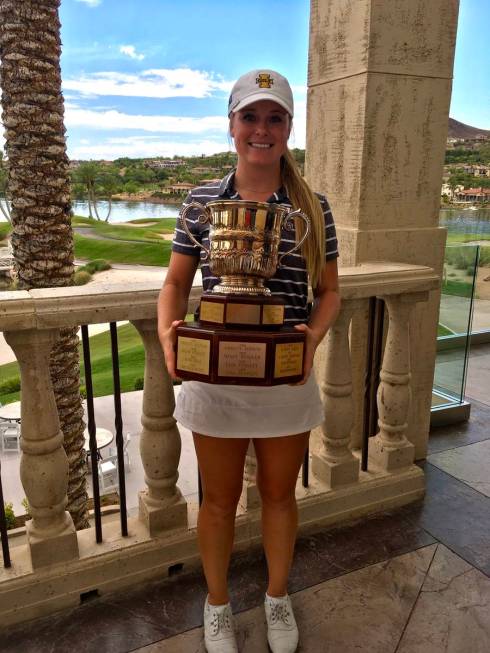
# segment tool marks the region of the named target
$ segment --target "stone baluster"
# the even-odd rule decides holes
[[[175,403],[172,380],[167,372],[157,332],[157,319],[132,320],[140,334],[145,348],[145,370],[142,415],[141,421],[143,427],[140,440],[140,450],[147,488],[139,493],[139,517],[147,525],[150,535],[157,535],[160,531],[187,526],[187,504],[176,484],[178,479],[178,468],[181,451],[181,437],[173,414]]]
[[[63,445],[63,435],[61,431],[49,370],[50,351],[58,336],[58,329],[43,330],[26,330],[14,332],[5,332],[5,339],[14,351],[20,367],[22,395],[21,414],[21,448],[20,477],[27,498],[32,519],[26,523],[27,540],[30,550],[33,569],[74,559],[79,557],[77,536],[72,518],[66,510],[69,464]]]
[[[411,398],[410,375],[409,320],[411,310],[415,302],[426,298],[426,293],[413,293],[409,295],[396,295],[383,297],[390,315],[377,396],[379,433],[369,441],[369,459],[383,469],[389,471],[410,465],[414,459],[414,445],[407,440],[406,434],[408,426],[407,420]]]
[[[242,492],[239,503],[243,509],[250,510],[259,507],[261,503],[260,496],[256,483],[256,478],[257,462],[252,439],[250,441],[245,460],[243,486]]]
[[[354,405],[352,393],[352,376],[349,340],[349,326],[353,315],[364,303],[360,300],[343,300],[340,313],[335,323],[327,333],[325,347],[325,363],[322,371],[323,377],[320,383],[325,415],[322,427],[322,445],[321,450],[312,454],[312,473],[332,488],[356,482],[359,476],[359,461],[352,453],[349,447],[354,419]]]

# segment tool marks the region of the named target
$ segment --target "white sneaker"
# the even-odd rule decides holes
[[[204,634],[205,648],[208,653],[238,653],[238,650],[233,625],[233,618],[230,603],[218,606],[210,605],[207,595],[204,608]]]
[[[266,592],[264,604],[268,629],[267,634],[268,642],[272,653],[294,653],[297,649],[298,645],[299,635],[289,595],[277,598],[271,597]]]

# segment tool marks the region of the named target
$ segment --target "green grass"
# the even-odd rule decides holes
[[[128,324],[117,327],[121,386],[121,392],[133,391],[136,378],[144,376],[145,353],[141,338],[133,325]],[[113,393],[111,348],[109,330],[90,337],[90,347],[94,396],[103,396]],[[14,361],[0,366],[0,377],[4,380],[20,376],[18,363]],[[0,402],[5,404],[20,400],[20,391],[0,396]],[[81,385],[85,385],[85,375],[83,361],[83,356],[80,344],[81,372]]]
[[[454,332],[444,326],[440,324],[438,324],[438,331],[437,335],[440,336],[447,336],[454,335]]]
[[[126,222],[124,226],[107,223],[76,216],[73,220],[73,227],[89,227],[96,233],[106,238],[113,238],[117,240],[123,240],[146,241],[153,242],[156,240],[161,241],[160,234],[172,234],[175,226],[175,218],[145,219],[139,219]],[[152,222],[152,225],[143,227],[133,226],[144,222]]]
[[[453,295],[467,298],[471,297],[472,289],[472,284],[468,282],[449,280],[442,283],[442,293],[448,295]]]
[[[489,241],[488,244],[490,247],[490,234],[474,233],[456,233],[452,232],[447,234],[447,244],[449,245],[461,243],[465,243],[475,241]]]
[[[127,324],[117,328],[121,388],[121,392],[126,392],[134,390],[134,384],[136,379],[144,376],[145,354],[141,338],[133,325]],[[110,339],[110,333],[107,331],[90,337],[90,348],[94,397],[109,395],[113,393],[112,362]],[[81,384],[85,386],[85,369],[82,361],[81,366]]]
[[[90,260],[102,258],[111,263],[118,263],[148,265],[163,266],[167,266],[170,258],[171,248],[171,242],[162,240],[157,243],[138,243],[138,246],[129,242],[123,242],[115,240],[100,240],[84,237],[79,234],[75,234],[75,254],[76,258]]]

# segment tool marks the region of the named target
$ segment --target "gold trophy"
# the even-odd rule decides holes
[[[305,342],[305,334],[292,328],[284,327],[284,302],[272,294],[263,282],[273,276],[282,259],[300,248],[309,233],[309,219],[301,210],[292,210],[288,205],[236,200],[216,200],[204,205],[194,201],[185,207],[180,217],[183,228],[192,242],[205,250],[212,275],[220,278],[220,282],[201,296],[198,322],[191,322],[177,328],[176,363],[177,376],[185,380],[198,380],[210,383],[268,386],[296,382],[302,379]],[[304,233],[300,241],[279,257],[279,246],[282,228],[293,232],[295,217],[305,221]],[[190,231],[187,222],[189,212],[197,208],[200,212],[198,219],[201,224],[209,223],[209,249],[198,242]]]

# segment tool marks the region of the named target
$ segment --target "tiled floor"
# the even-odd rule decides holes
[[[298,538],[289,587],[300,628],[300,653],[488,653],[490,649],[490,472],[490,405],[474,400],[470,423],[435,429],[430,438],[428,459],[421,464],[426,474],[427,493],[424,500],[398,510]],[[91,653],[95,651],[102,653],[202,653],[202,608],[206,591],[201,571],[183,572],[177,577],[133,587],[133,591],[97,598],[69,611],[0,632],[1,653]],[[230,589],[241,653],[263,653],[267,652],[262,604],[266,581],[266,565],[261,547],[233,557],[230,573]],[[111,409],[108,403],[99,410],[99,426],[111,426]],[[193,452],[184,446],[183,458],[192,465]],[[131,430],[134,413],[126,412],[126,427]]]

